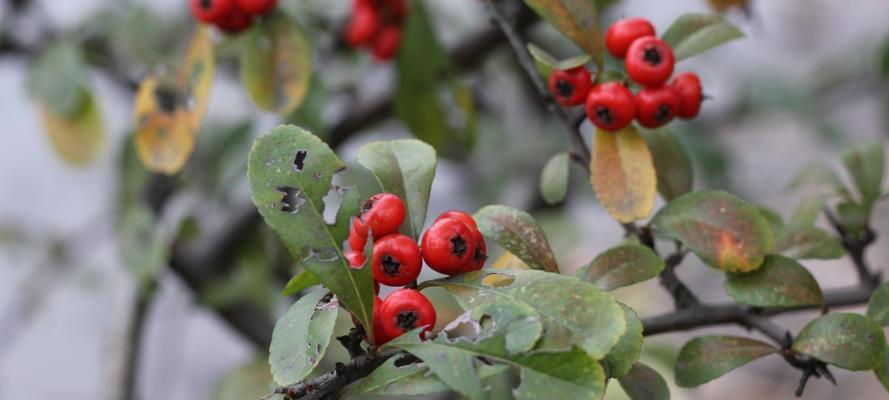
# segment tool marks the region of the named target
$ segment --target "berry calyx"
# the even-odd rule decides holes
[[[404,286],[414,281],[419,275],[422,264],[422,258],[419,247],[411,238],[401,234],[391,234],[374,243],[372,269],[374,280],[389,286]]]
[[[384,61],[391,59],[397,54],[401,40],[401,27],[394,25],[388,25],[383,27],[373,40],[372,47],[372,53],[377,60]]]
[[[478,229],[470,227],[471,237],[476,246],[475,251],[469,263],[465,267],[462,272],[467,272],[476,271],[482,269],[487,259],[485,238]]]
[[[400,198],[396,195],[388,193],[380,193],[369,198],[363,207],[360,217],[367,227],[373,234],[374,240],[378,240],[387,235],[398,232],[405,217],[406,212],[404,204]]]
[[[679,107],[679,100],[675,91],[672,86],[665,85],[658,87],[652,87],[646,88],[637,93],[635,100],[637,112],[636,118],[640,125],[649,128],[655,128],[663,125],[669,122],[675,117]]]
[[[696,73],[689,72],[683,72],[675,76],[671,84],[675,91],[678,98],[679,105],[676,114],[679,118],[687,119],[695,118],[699,113],[702,101],[702,88],[700,80]]]
[[[550,76],[548,84],[551,92],[559,104],[566,106],[573,106],[583,104],[592,86],[592,78],[588,70],[585,67],[581,66],[567,70],[554,70]]]
[[[360,4],[356,6],[345,33],[345,39],[348,44],[353,47],[359,47],[372,41],[380,28],[380,17],[378,11],[371,5]]]
[[[464,223],[468,227],[474,229],[478,229],[477,223],[471,215],[463,211],[457,210],[449,210],[439,215],[436,220],[437,221],[445,219],[455,219],[459,221]]]
[[[472,261],[477,246],[469,227],[459,220],[449,218],[436,221],[424,234],[422,240],[422,255],[427,264],[435,271],[452,276],[461,273],[466,265]]]
[[[618,21],[611,25],[606,32],[605,43],[608,50],[613,56],[619,59],[624,59],[628,49],[633,42],[640,38],[650,36],[655,36],[655,29],[651,23],[647,20],[642,18],[626,18]]]
[[[675,62],[673,52],[667,43],[662,40],[655,37],[644,37],[636,40],[632,43],[627,51],[626,56],[625,65],[627,73],[632,80],[644,86],[658,86],[666,82],[672,74]]]
[[[586,102],[586,109],[587,115],[591,122],[600,129],[611,132],[620,130],[629,125],[632,121],[636,114],[636,107],[633,98],[632,92],[623,85],[615,82],[606,82],[593,87],[588,96]]]
[[[234,0],[190,0],[190,6],[193,16],[199,21],[206,23],[216,23],[220,21],[228,15],[234,7]]]
[[[380,305],[381,325],[383,331],[389,338],[393,339],[404,333],[420,327],[424,328],[422,336],[431,331],[435,324],[436,314],[434,307],[424,295],[417,290],[404,288],[391,293]]]
[[[238,7],[244,11],[251,15],[263,15],[272,10],[277,4],[277,0],[235,0]]]

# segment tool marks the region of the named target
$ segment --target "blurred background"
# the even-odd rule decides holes
[[[315,80],[304,107],[287,117],[258,111],[242,88],[237,71],[237,39],[216,35],[218,61],[207,118],[186,168],[174,178],[149,175],[135,159],[131,138],[134,84],[184,50],[194,24],[184,0],[7,0],[0,16],[0,139],[0,311],[0,399],[116,399],[126,392],[128,364],[137,363],[137,391],[142,399],[259,399],[270,381],[264,353],[272,322],[294,300],[278,294],[295,269],[280,245],[253,215],[246,186],[245,163],[251,140],[282,122],[298,123],[330,141],[351,169],[341,178],[369,193],[380,189],[354,159],[358,148],[371,140],[411,136],[409,130],[378,103],[390,97],[396,73],[390,63],[376,63],[363,53],[347,50],[337,38],[348,17],[350,0],[280,0],[280,9],[303,25],[315,48]],[[889,2],[882,0],[831,1],[823,0],[754,1],[725,10],[725,16],[744,31],[747,37],[681,63],[677,69],[697,71],[709,96],[700,119],[670,125],[695,160],[696,188],[724,189],[788,215],[807,194],[784,189],[796,173],[814,161],[837,165],[839,152],[853,142],[889,138]],[[544,226],[564,272],[571,272],[621,240],[622,230],[597,203],[583,171],[574,165],[568,200],[560,206],[545,206],[537,191],[540,169],[551,155],[571,145],[560,126],[547,114],[505,45],[492,45],[490,49],[454,61],[462,69],[452,77],[471,93],[475,108],[474,146],[461,149],[440,160],[430,206],[430,218],[447,209],[474,210],[498,202],[531,211]],[[89,136],[97,151],[91,162],[71,164],[57,151],[29,85],[40,50],[57,39],[79,41],[87,57],[86,82],[100,111],[101,135]],[[800,374],[778,357],[768,357],[694,390],[671,388],[675,399],[791,398]],[[426,0],[439,36],[448,50],[491,27],[483,2],[475,0]],[[685,12],[715,12],[710,1],[622,0],[614,3],[603,15],[606,23],[624,16],[646,16],[661,31]],[[839,386],[820,380],[809,383],[806,399],[886,398],[886,393],[872,374],[834,370]],[[616,296],[646,316],[667,310],[672,303],[667,293],[654,281],[619,290]],[[690,257],[678,273],[705,301],[726,301],[721,276]],[[647,337],[643,357],[672,383],[671,366],[679,348],[691,332]],[[855,277],[847,259],[805,262],[824,288],[855,284]],[[564,58],[578,51],[546,24],[535,23],[527,31],[529,40]],[[137,195],[157,213],[135,218],[121,211]],[[882,236],[867,256],[882,270],[889,250]],[[874,230],[889,233],[889,208],[884,203],[875,210]],[[459,312],[444,293],[436,293],[441,322]],[[814,315],[803,313],[777,319],[795,332]],[[127,230],[141,218],[152,220],[150,232]],[[693,333],[740,333],[735,327],[714,327]],[[223,254],[207,254],[210,244],[228,243]],[[335,343],[328,354],[331,360],[347,357]],[[606,398],[625,398],[618,385],[612,385]],[[582,126],[588,142],[593,132],[588,123]],[[357,114],[368,118],[344,127]],[[342,330],[349,318],[341,314]]]

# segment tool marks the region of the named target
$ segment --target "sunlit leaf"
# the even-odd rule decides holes
[[[601,71],[604,57],[604,36],[601,30],[597,6],[595,2],[587,0],[525,0],[525,2],[543,18],[563,34],[572,40],[592,57]]]
[[[662,376],[658,372],[644,364],[636,363],[628,373],[619,379],[619,383],[631,400],[670,400],[669,386]]]
[[[725,43],[745,36],[739,29],[718,15],[695,14],[689,13],[679,17],[664,34],[663,38],[672,48],[676,61],[687,58],[718,46]]]
[[[817,305],[822,303],[822,292],[817,282],[809,272],[795,260],[777,255],[768,255],[759,269],[750,273],[728,274],[725,286],[726,293],[738,303],[761,307],[784,306]]]
[[[683,346],[677,358],[675,370],[676,384],[682,387],[695,387],[719,377],[728,372],[755,360],[778,351],[779,350],[770,345],[756,340],[739,337],[723,336],[706,336],[693,339]]]
[[[868,317],[857,314],[847,313],[830,313],[814,320],[807,324],[797,336],[793,344],[793,350],[809,355],[823,361],[848,370],[870,370],[876,368],[883,360],[883,355],[885,348],[885,338],[881,327]]]
[[[657,190],[657,177],[651,154],[647,144],[634,127],[630,126],[618,132],[609,132],[598,130],[595,134],[595,143],[590,167],[592,185],[600,202],[613,217],[621,222],[630,222],[647,217],[653,209]]]
[[[269,363],[275,382],[282,386],[291,385],[305,378],[321,361],[327,349],[335,325],[338,307],[338,301],[323,290],[316,290],[299,299],[276,323],[269,352]]]
[[[312,49],[301,28],[291,19],[281,14],[274,13],[262,19],[248,32],[242,45],[240,61],[241,80],[254,103],[262,109],[282,114],[287,114],[300,107],[309,91],[312,78]]]
[[[580,268],[574,275],[584,281],[596,284],[600,288],[607,291],[641,282],[656,277],[664,269],[664,260],[647,247],[640,245],[622,245],[606,251],[599,255],[589,264]]]
[[[539,187],[542,196],[548,204],[557,204],[561,202],[565,199],[568,190],[570,154],[563,152],[555,155],[547,162],[541,174]]]
[[[559,273],[559,268],[545,234],[533,217],[523,211],[500,205],[493,205],[482,208],[474,216],[482,233],[487,237],[494,240],[505,249],[527,264],[530,268]]]

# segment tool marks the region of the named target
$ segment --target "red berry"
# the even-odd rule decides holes
[[[605,43],[608,50],[613,56],[619,59],[624,59],[628,49],[635,40],[644,37],[651,36],[655,36],[655,29],[651,23],[647,20],[642,18],[626,18],[617,21],[609,27],[606,33]]]
[[[380,309],[382,330],[389,337],[393,339],[404,333],[419,327],[424,327],[423,336],[434,327],[436,319],[436,312],[431,302],[418,290],[404,288],[391,293],[382,303]]]
[[[368,234],[368,228],[360,218],[354,216],[350,229],[349,240],[348,238],[350,250],[354,251],[363,252],[367,242]]]
[[[374,301],[373,315],[372,320],[374,332],[374,344],[379,347],[392,339],[385,333],[385,329],[383,328],[381,310],[382,302],[378,296],[375,296]]]
[[[250,15],[236,6],[234,6],[227,15],[216,22],[216,26],[221,30],[226,33],[232,34],[240,32],[248,28],[252,22]]]
[[[261,15],[265,14],[273,9],[277,5],[277,0],[235,0],[238,6],[243,10],[251,15]]]
[[[459,221],[464,223],[468,228],[478,229],[477,223],[472,216],[465,212],[458,210],[449,210],[439,215],[436,221],[450,218],[451,219],[455,219]]]
[[[471,262],[476,250],[476,244],[469,227],[459,220],[450,218],[436,221],[424,234],[422,240],[422,255],[427,264],[435,271],[449,275],[456,275],[462,272],[466,265]]]
[[[352,250],[345,253],[345,257],[348,262],[350,267],[354,269],[360,269],[364,267],[366,260],[366,255],[361,251]]]
[[[665,42],[655,37],[643,37],[633,42],[627,51],[625,65],[627,73],[631,79],[643,86],[657,86],[666,82],[672,74],[675,64],[673,53],[669,45]]]
[[[374,292],[377,296],[379,294],[380,290],[380,283],[376,281],[374,281]]]
[[[382,28],[382,29],[373,40],[372,48],[372,52],[375,58],[380,61],[384,61],[392,59],[397,54],[401,39],[401,28],[396,25],[389,25]]]
[[[234,7],[234,0],[190,0],[190,6],[193,16],[198,20],[205,23],[216,23],[226,17]]]
[[[700,110],[702,99],[702,87],[699,78],[695,73],[689,72],[684,72],[679,74],[673,79],[672,84],[678,98],[679,104],[676,114],[679,118],[688,119],[695,118],[698,114]]]
[[[387,235],[398,232],[405,217],[406,212],[404,204],[400,198],[396,195],[388,193],[380,193],[369,198],[363,207],[361,217],[366,226],[373,234],[374,240],[378,240]]]
[[[586,108],[587,116],[594,125],[603,130],[612,132],[622,129],[631,123],[636,114],[636,107],[634,103],[632,92],[623,85],[615,82],[607,82],[594,86],[586,99]]]
[[[395,20],[399,20],[405,18],[408,12],[408,3],[404,0],[383,0],[382,4],[384,11],[391,15]]]
[[[646,88],[637,93],[635,100],[637,112],[636,118],[640,125],[649,128],[655,128],[663,125],[669,122],[674,118],[679,107],[679,99],[673,87],[668,85],[657,87],[652,87]]]
[[[378,11],[373,7],[369,5],[359,5],[355,7],[351,20],[346,28],[345,39],[348,44],[353,47],[359,47],[368,43],[373,40],[380,28],[380,17]]]
[[[550,75],[549,84],[549,89],[557,101],[564,106],[573,106],[583,104],[587,96],[593,85],[591,75],[585,67],[581,66],[568,70],[556,70]]]
[[[372,268],[374,280],[389,286],[404,286],[414,281],[419,275],[422,264],[422,258],[419,247],[410,237],[400,234],[391,234],[374,243]]]
[[[462,272],[467,272],[476,271],[482,269],[487,259],[486,250],[486,245],[484,237],[478,229],[470,227],[471,237],[476,246],[475,251],[471,260],[465,267]]]

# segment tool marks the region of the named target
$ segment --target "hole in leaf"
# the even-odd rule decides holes
[[[307,256],[303,258],[303,262],[309,261],[316,258],[318,262],[325,263],[332,263],[338,261],[340,257],[338,251],[334,248],[321,249],[321,250],[311,248]]]
[[[302,205],[306,203],[307,200],[301,196],[301,190],[287,186],[279,186],[275,189],[279,192],[283,193],[280,211],[293,214],[298,213]]]
[[[492,273],[483,277],[481,282],[483,286],[487,286],[493,288],[498,288],[507,287],[511,285],[515,282],[515,276],[499,273]]]
[[[308,155],[308,151],[305,149],[301,149],[296,152],[293,163],[294,172],[302,173],[305,166],[305,161]]]
[[[471,318],[472,311],[467,311],[452,321],[443,328],[442,332],[450,339],[459,337],[471,340],[477,339],[481,329],[480,323]]]
[[[322,198],[324,204],[323,215],[326,224],[332,225],[336,223],[336,217],[345,197],[345,193],[350,189],[344,189],[335,185],[331,185],[329,192]]]
[[[410,354],[406,354],[397,358],[396,358],[394,362],[394,366],[398,368],[408,366],[420,362],[418,358]]]

